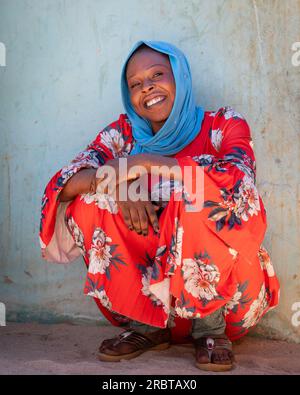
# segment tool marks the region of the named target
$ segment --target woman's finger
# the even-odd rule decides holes
[[[159,225],[158,218],[156,212],[155,207],[150,201],[146,206],[146,210],[151,224],[155,232],[159,233]]]
[[[134,230],[139,234],[143,233],[142,232],[140,222],[139,216],[137,211],[135,207],[133,206],[131,206],[129,210],[130,210],[131,220],[131,221],[133,225]]]
[[[146,209],[146,206],[143,201],[137,208],[138,213],[141,227],[142,233],[145,236],[149,235],[148,234],[148,228],[149,224],[148,217]]]
[[[125,223],[130,230],[132,230],[134,229],[131,218],[130,212],[127,206],[127,205],[118,203],[122,213],[123,219]]]

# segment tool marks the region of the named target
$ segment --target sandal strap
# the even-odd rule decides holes
[[[207,336],[199,338],[194,341],[197,346],[201,346],[209,349],[220,348],[232,349],[232,342],[226,337],[216,337],[212,335],[213,336]]]
[[[138,349],[143,348],[147,348],[151,347],[155,345],[155,343],[144,335],[132,330],[128,330],[123,332],[118,336],[112,346],[116,346],[122,343],[126,343],[131,344],[137,347]]]
[[[223,336],[219,337],[213,336],[206,336],[199,338],[195,340],[196,348],[197,349],[201,348],[207,351],[210,362],[211,360],[212,354],[215,349],[225,349],[229,351],[232,351],[232,343],[228,338]]]

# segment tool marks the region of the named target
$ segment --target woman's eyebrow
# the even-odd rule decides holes
[[[168,68],[168,66],[163,64],[154,64],[146,68],[146,70],[150,69],[156,66],[162,66],[166,68]],[[129,76],[127,76],[127,79],[129,79],[135,76],[137,74],[133,74]]]

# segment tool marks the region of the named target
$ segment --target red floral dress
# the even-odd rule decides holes
[[[128,229],[113,198],[100,193],[79,195],[72,202],[59,203],[58,195],[70,177],[82,168],[103,166],[109,159],[127,157],[134,145],[131,126],[125,114],[121,115],[118,120],[100,132],[94,141],[67,166],[55,174],[48,184],[43,197],[40,236],[43,258],[62,263],[70,262],[82,255],[87,267],[87,275],[84,290],[85,294],[93,297],[104,316],[115,325],[122,325],[132,319],[157,327],[164,327],[171,321],[173,340],[178,341],[188,336],[192,319],[204,317],[223,307],[226,321],[226,333],[232,341],[246,334],[268,310],[278,305],[279,285],[268,253],[262,244],[266,228],[266,211],[255,185],[255,160],[250,130],[245,119],[229,107],[224,107],[215,112],[206,112],[198,136],[179,153],[175,155],[183,172],[187,165],[192,169],[190,180],[193,187],[199,174],[203,178],[202,203],[201,210],[186,210],[191,191],[173,182],[171,186],[172,194],[159,219],[160,231],[157,235],[150,226],[148,237]],[[161,180],[152,186],[152,194],[164,194],[166,183]],[[183,198],[177,200],[178,192]]]

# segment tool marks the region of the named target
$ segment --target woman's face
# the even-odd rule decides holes
[[[174,77],[168,56],[146,47],[139,50],[130,58],[127,66],[126,75],[129,92],[132,105],[136,113],[140,116],[150,121],[154,133],[156,133],[164,124],[171,112],[175,98],[176,89]]]

